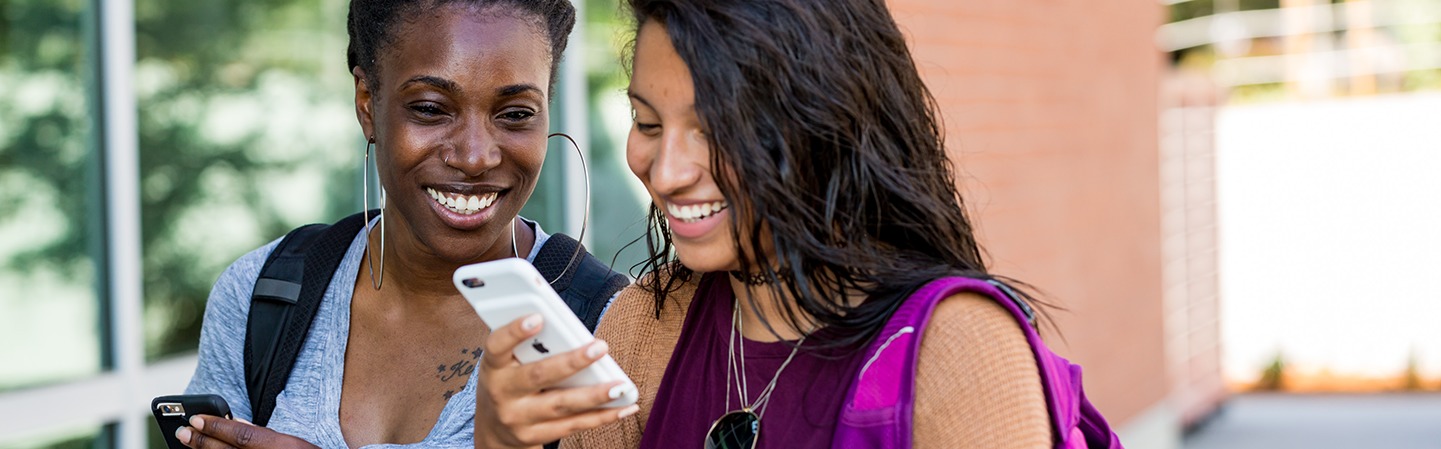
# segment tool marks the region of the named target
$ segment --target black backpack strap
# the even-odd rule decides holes
[[[549,236],[532,263],[545,279],[554,281],[550,284],[590,332],[594,332],[601,315],[609,301],[615,294],[630,283],[626,276],[612,270],[605,264],[590,254],[574,239],[564,234],[559,233]],[[576,256],[576,249],[580,248],[580,255]]]
[[[300,295],[304,264],[305,250],[313,237],[325,231],[330,226],[322,224],[312,224],[295,229],[286,235],[269,254],[256,280],[251,298],[244,349],[245,380],[253,412],[259,401],[264,380],[269,374],[272,360],[282,327],[289,317]]]
[[[1032,328],[1039,331],[1036,318],[1036,313],[1032,307],[1018,293],[1005,283],[995,279],[989,279],[984,281],[994,286],[999,290],[1021,310],[1027,321]]]
[[[337,268],[357,234],[364,225],[364,214],[357,213],[330,225],[317,224],[301,227],[288,234],[269,255],[258,276],[252,296],[244,347],[245,379],[252,409],[252,422],[261,426],[266,425],[275,407],[275,398],[284,389],[320,304]]]

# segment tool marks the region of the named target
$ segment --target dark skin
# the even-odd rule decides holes
[[[354,68],[357,116],[365,135],[374,142],[376,163],[387,194],[383,284],[378,290],[373,286],[369,257],[360,267],[354,290],[339,415],[343,436],[350,447],[381,443],[413,444],[427,437],[449,399],[463,389],[478,363],[488,329],[451,283],[452,272],[461,265],[528,254],[534,243],[534,231],[514,219],[534,188],[545,156],[550,67],[549,43],[544,31],[523,19],[465,6],[445,6],[398,23],[394,41],[380,51],[376,75]],[[314,447],[301,439],[245,423],[202,415],[180,434],[190,447]],[[431,190],[462,200],[473,196],[490,203],[476,211],[447,208],[433,199]],[[371,250],[382,247],[379,225],[369,235]],[[379,251],[375,250],[375,271],[380,274]]]

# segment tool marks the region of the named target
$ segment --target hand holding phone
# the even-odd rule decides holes
[[[524,365],[589,345],[595,339],[532,265],[521,259],[512,258],[463,266],[456,270],[453,277],[454,283],[482,320],[492,329],[499,329],[523,317],[539,314],[545,324],[540,333],[519,345],[513,351],[515,359]],[[601,407],[611,408],[632,405],[639,397],[635,386],[609,355],[605,355],[575,374],[556,383],[555,387],[579,387],[621,382],[612,395],[614,399]]]
[[[201,394],[197,395],[173,395],[154,398],[151,406],[154,417],[168,448],[173,449],[189,449],[176,438],[176,430],[183,426],[187,426],[190,418],[195,415],[211,415],[231,419],[231,413],[227,402],[221,396],[210,394]]]
[[[552,353],[544,359],[522,364],[516,354],[552,325],[539,314],[532,314],[498,328],[493,328],[485,339],[484,350],[478,367],[474,434],[477,448],[532,447],[565,438],[579,431],[613,423],[637,413],[640,406],[633,404],[618,408],[605,408],[606,404],[622,397],[622,390],[635,391],[629,381],[617,381],[575,388],[554,388],[558,383],[607,358],[608,345],[597,339],[575,351]]]

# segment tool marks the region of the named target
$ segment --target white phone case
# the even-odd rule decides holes
[[[462,266],[454,273],[453,282],[484,322],[492,329],[499,329],[524,316],[539,313],[543,318],[544,324],[539,334],[516,348],[513,355],[522,363],[530,363],[558,354],[578,349],[594,341],[594,337],[531,264],[522,259],[510,258]],[[635,403],[639,397],[636,387],[608,354],[580,372],[558,383],[558,387],[581,387],[622,380],[620,397],[602,405],[609,408],[622,407]]]

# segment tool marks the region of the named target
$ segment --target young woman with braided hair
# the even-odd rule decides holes
[[[413,444],[418,447],[472,447],[476,401],[475,370],[487,329],[450,281],[460,265],[512,257],[533,258],[551,238],[535,223],[516,216],[536,186],[547,148],[549,106],[558,64],[576,18],[569,0],[353,0],[350,4],[348,62],[354,77],[356,114],[368,143],[366,160],[373,159],[382,193],[381,215],[369,214],[364,229],[343,241],[349,245],[325,294],[283,389],[274,399],[273,413],[254,416],[247,390],[244,343],[253,286],[275,241],[242,257],[220,276],[210,296],[203,325],[198,368],[186,393],[214,393],[226,398],[236,419],[268,419],[264,427],[213,417],[198,417],[177,432],[178,440],[194,448],[255,447],[352,447]],[[604,305],[618,287],[594,296]],[[621,277],[601,266],[606,278]]]

